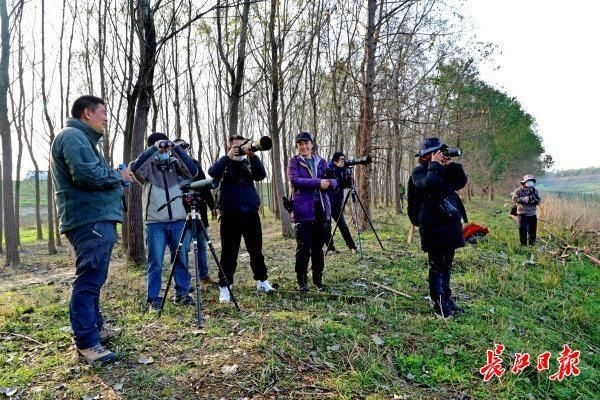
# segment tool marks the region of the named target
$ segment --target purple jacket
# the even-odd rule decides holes
[[[331,213],[331,207],[327,191],[320,190],[320,183],[324,176],[327,168],[327,162],[314,153],[313,156],[317,172],[316,176],[313,176],[308,165],[302,156],[296,155],[289,160],[287,171],[288,177],[292,185],[293,191],[292,198],[293,206],[292,219],[294,223],[303,222],[311,222],[315,220],[315,191],[318,191],[326,219],[330,219]],[[331,178],[329,190],[335,190],[338,184],[337,180]]]

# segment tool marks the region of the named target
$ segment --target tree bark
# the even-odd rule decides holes
[[[2,184],[4,202],[3,206],[4,216],[4,230],[6,241],[6,251],[5,266],[17,266],[20,262],[18,247],[18,231],[19,227],[16,225],[12,178],[12,144],[10,132],[10,124],[8,118],[7,98],[9,84],[10,86],[9,75],[10,41],[9,26],[9,17],[8,17],[6,0],[0,0],[0,16],[1,30],[0,34],[2,41],[0,60],[0,131],[2,146],[2,173],[4,178]]]

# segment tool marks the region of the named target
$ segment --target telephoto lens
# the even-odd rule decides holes
[[[357,157],[353,159],[348,159],[345,161],[345,165],[347,166],[362,165],[366,165],[372,163],[372,159],[370,155],[366,155],[366,156]]]
[[[443,152],[444,156],[449,157],[458,157],[462,155],[462,151],[460,148],[456,147],[447,147]]]

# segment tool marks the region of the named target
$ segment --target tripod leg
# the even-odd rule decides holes
[[[214,259],[216,264],[224,278],[226,282],[226,286],[230,295],[231,299],[235,306],[238,311],[241,311],[239,306],[229,283],[227,280],[225,273],[220,262],[213,245],[211,240],[205,227],[201,220],[199,220],[200,226],[205,238],[210,251]]]
[[[198,237],[199,232],[197,225],[199,219],[199,215],[196,220],[192,221],[192,238],[194,249],[194,259],[195,281],[196,312],[196,320],[198,328],[203,326],[203,318],[201,302],[200,291],[200,283],[199,260]]]
[[[326,248],[324,255],[325,257],[328,253],[330,247],[333,242],[334,236],[337,230],[339,221],[341,217],[341,215],[343,215],[344,210],[347,203],[350,195],[350,190],[346,195],[343,204],[341,208],[340,215],[337,217],[334,229],[331,233],[331,236]]]
[[[356,193],[356,197],[361,208],[374,234],[375,235],[382,250],[385,250],[383,245],[369,216],[358,195]]]
[[[356,200],[358,196],[357,195],[353,187],[350,191],[352,198],[352,204],[353,218],[354,222],[358,240],[357,239],[360,258],[363,258],[362,242],[359,223],[358,219],[358,215],[356,205]]]
[[[175,266],[178,256],[181,251],[185,237],[186,233],[190,228],[190,221],[186,219],[176,250],[171,263],[171,269],[167,283],[162,301],[159,309],[158,316],[160,317],[165,304],[174,274]]]

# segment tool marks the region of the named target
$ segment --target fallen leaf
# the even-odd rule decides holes
[[[380,346],[384,344],[384,342],[381,337],[375,334],[374,334],[372,335],[371,335],[373,342],[378,346]]]
[[[66,387],[66,384],[64,383],[59,383],[55,385],[54,389],[57,390],[58,390],[62,389]]]
[[[14,395],[17,391],[17,389],[15,388],[5,387],[7,388],[0,387],[0,393],[4,394],[8,397],[10,397]]]
[[[202,329],[198,329],[200,330],[195,330],[191,332],[192,334],[192,335],[196,336],[201,335],[205,335],[206,333],[206,331]]]
[[[122,383],[117,383],[113,385],[113,389],[116,391],[122,391],[122,390],[124,386],[125,385],[121,382]]]
[[[330,351],[335,352],[340,350],[340,345],[334,345],[332,346],[327,346],[327,350]]]
[[[100,399],[100,395],[84,395],[82,399],[83,400],[98,400]]]
[[[143,357],[143,356],[138,359],[138,363],[141,364],[145,365],[153,363],[154,361],[152,357]]]
[[[450,347],[446,347],[443,349],[443,353],[447,355],[452,355],[456,353],[458,351],[455,349]]]
[[[225,374],[232,374],[236,372],[238,368],[238,366],[239,365],[235,364],[230,366],[226,365],[222,366],[221,368],[221,372]]]
[[[413,381],[414,380],[416,376],[411,373],[408,373],[406,376],[407,379],[411,381]]]

